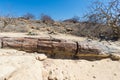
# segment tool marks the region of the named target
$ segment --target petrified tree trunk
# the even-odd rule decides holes
[[[0,39],[0,44],[1,48],[13,48],[18,50],[22,50],[28,52],[32,52],[45,53],[48,57],[57,58],[61,58],[68,59],[76,57],[79,58],[87,58],[89,59],[94,58],[92,59],[99,58],[105,58],[110,56],[110,54],[105,54],[107,53],[102,54],[100,53],[104,53],[101,51],[105,51],[103,50],[103,46],[105,48],[107,47],[103,45],[102,46],[97,43],[98,44],[96,44],[89,42],[83,41],[85,42],[77,42],[65,40],[59,39],[42,38],[32,38],[24,37],[20,38],[14,37],[3,37],[1,38]],[[104,49],[106,50],[108,49]]]

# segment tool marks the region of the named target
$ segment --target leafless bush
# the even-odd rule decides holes
[[[4,32],[4,28],[9,25],[16,25],[16,18],[13,17],[9,15],[10,16],[6,15],[8,16],[4,16],[0,17],[1,26],[0,24],[1,28],[0,27],[2,33],[3,30]]]
[[[27,13],[21,17],[18,18],[24,19],[31,20],[29,19],[34,19],[36,17],[31,13]]]
[[[66,22],[77,23],[79,22],[79,17],[77,16],[72,17],[74,18],[67,19],[62,22]]]
[[[47,23],[54,23],[54,20],[48,15],[42,14],[41,17],[41,21],[42,19],[43,23],[49,24]]]
[[[120,1],[118,0],[110,0],[106,3],[102,3],[101,1],[96,0],[92,5],[90,9],[91,9],[86,16],[87,18],[87,22],[96,23],[106,25],[109,29],[113,30],[109,32],[112,32],[110,37],[113,36],[111,37],[116,38],[116,41],[120,36],[120,24],[119,26],[120,22]],[[106,30],[105,33],[109,33],[107,31],[109,30]],[[99,30],[102,31],[102,29]]]

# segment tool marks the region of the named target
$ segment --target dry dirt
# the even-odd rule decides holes
[[[86,39],[86,38],[74,36],[67,34],[62,34],[58,33],[54,34],[48,34],[48,32],[46,30],[45,32],[41,32],[37,33],[39,35],[26,35],[29,33],[14,33],[8,32],[0,33],[0,37],[38,37],[42,36],[45,37],[49,37],[61,39],[66,39],[64,40],[68,39],[67,40],[82,41]]]
[[[105,59],[96,61],[78,60],[69,60],[63,59],[65,60],[59,59],[54,59],[46,58],[44,55],[40,54],[42,55],[35,53],[27,53],[22,51],[18,51],[13,49],[0,49],[0,80],[119,80],[120,78],[120,61],[113,61],[110,59]],[[41,57],[41,59],[38,59],[37,56]]]
[[[93,61],[88,61],[83,59],[79,60],[57,59],[53,59],[47,58],[44,54],[32,53],[27,53],[22,51],[18,51],[13,49],[0,49],[0,80],[120,80],[120,61],[113,61],[110,59],[105,59]],[[0,36],[8,37],[25,37],[27,36],[23,35],[27,33],[0,33]],[[80,38],[73,36],[62,34],[64,35],[60,34],[59,33],[59,38],[63,38],[75,40],[84,40],[87,38]],[[39,37],[39,35],[43,35],[47,37],[51,36],[49,35],[46,34],[48,33],[43,32],[38,35],[33,37]],[[52,36],[57,37],[56,35],[52,35]]]

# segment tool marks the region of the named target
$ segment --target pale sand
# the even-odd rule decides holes
[[[49,37],[60,39],[71,40],[78,41],[82,41],[86,39],[86,38],[74,36],[73,35],[63,34],[57,33],[57,35],[53,34],[48,34],[48,32],[39,32],[38,35],[26,35],[29,33],[13,33],[9,32],[11,33],[7,32],[3,32],[5,33],[0,33],[0,37],[42,37],[51,38]]]
[[[19,70],[19,68],[17,73],[12,74],[12,77],[9,79],[7,80],[15,80],[15,79],[19,80],[23,80],[18,78],[23,78],[23,77],[27,78],[24,80],[40,80],[39,79],[39,77],[37,77],[38,79],[35,79],[35,77],[31,75],[43,76],[44,79],[42,80],[48,80],[48,77],[52,79],[58,78],[56,79],[61,80],[120,80],[120,61],[113,61],[110,59],[106,59],[94,61],[80,60],[71,60],[53,59],[47,59],[43,61],[39,61],[39,63],[37,59],[37,65],[33,63],[36,63],[36,60],[32,59],[35,57],[30,57],[28,56],[33,56],[37,54],[32,53],[30,54],[22,51],[18,51],[13,49],[0,49],[0,66],[2,70],[1,69],[0,74],[2,73],[6,74],[4,75],[5,77],[7,73],[6,72],[10,73],[15,70],[16,71],[18,67],[16,67],[16,63],[19,66],[23,66],[23,63],[27,68],[27,64],[29,68],[29,66],[34,66],[32,67],[34,68],[30,67],[31,68],[27,69],[27,73],[26,70],[24,68]],[[49,35],[45,32],[42,32],[38,35],[32,37],[38,37],[42,36],[49,37],[51,36],[55,38],[56,37],[62,39],[75,40],[79,40],[81,41],[87,39],[85,38],[77,37],[64,34],[54,35]],[[0,37],[26,37],[25,33],[0,33]],[[40,74],[41,72],[36,72],[40,70],[36,69],[37,68],[42,69],[42,73],[43,74]],[[2,80],[1,77],[0,75],[0,79],[1,80]],[[24,59],[25,58],[30,58],[28,59]],[[14,60],[12,63],[11,60]],[[27,63],[26,60],[29,60]],[[5,64],[4,61],[7,61]],[[20,59],[17,57],[21,57]],[[23,58],[24,60],[22,60],[22,56]],[[28,76],[32,76],[32,78]],[[32,72],[30,71],[35,70]],[[6,66],[7,66],[7,68],[6,70]],[[10,69],[9,71],[7,69]],[[18,62],[21,61],[23,62]],[[11,56],[11,58],[9,57]],[[26,75],[28,74],[30,75]],[[29,57],[26,57],[27,56]],[[9,59],[10,58],[10,61]],[[44,66],[41,66],[42,65]],[[36,73],[33,73],[34,72]],[[25,75],[22,75],[23,74]]]
[[[68,78],[65,80],[70,80],[68,79],[73,80],[120,80],[120,61],[113,61],[109,59],[105,59],[96,61],[92,61],[80,60],[54,60],[51,59],[44,61],[44,65],[45,64],[49,65],[44,68],[48,70],[46,71],[50,71],[48,72],[52,71],[54,77],[55,74],[59,79],[60,80],[64,80],[64,78]]]
[[[37,72],[38,71],[40,70],[36,69],[36,72],[37,73],[33,73],[29,71],[27,72],[24,71],[21,67],[22,71],[19,71],[12,76],[10,79],[11,80],[17,79],[18,80],[23,80],[18,78],[23,77],[27,77],[25,76],[28,74],[31,76],[35,74],[36,75],[42,75],[44,79],[42,80],[47,80],[48,78],[49,77],[53,79],[56,78],[59,80],[120,80],[120,61],[113,61],[110,59],[106,59],[95,61],[79,60],[70,60],[64,59],[66,60],[58,59],[49,59],[49,58],[43,61],[38,61],[40,62],[39,68],[40,66],[42,70],[42,74],[37,74],[40,72]],[[21,61],[23,62],[19,63],[19,66],[23,66],[23,64],[27,66],[28,65],[33,65],[33,67],[38,67],[38,65],[37,66],[33,64],[33,57],[29,57],[37,54],[30,54],[22,51],[18,51],[13,49],[0,49],[0,60],[1,64],[0,64],[2,68],[1,69],[7,65],[7,67],[8,68],[12,69],[11,66],[15,67],[16,70],[16,63],[17,65],[19,60],[20,61],[25,55],[26,60],[30,60],[26,63],[27,62],[23,60]],[[1,70],[4,72],[0,72],[1,73],[5,73],[6,70]],[[31,79],[35,80],[35,77],[34,77]],[[7,64],[6,63],[2,63],[7,61]],[[19,73],[19,76],[17,77],[16,74],[18,75]],[[44,66],[41,66],[41,62],[42,64]],[[29,77],[28,77],[25,79],[29,79]],[[23,72],[23,74],[27,74],[25,75],[22,75]],[[11,61],[11,60],[15,60],[13,61],[15,62]],[[4,61],[2,62],[2,61],[3,59]],[[7,59],[12,59],[10,60]],[[8,69],[7,71],[9,72]],[[34,62],[36,62],[35,60]],[[22,72],[20,73],[18,72]],[[11,57],[13,58],[10,58]],[[28,58],[30,59],[27,59]]]

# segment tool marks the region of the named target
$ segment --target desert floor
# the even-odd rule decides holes
[[[0,49],[0,80],[120,80],[120,61],[114,61],[108,58],[106,59],[91,61],[86,60],[82,59],[75,60],[67,59],[57,59],[47,58],[42,52],[41,54],[35,53],[28,53],[23,51],[19,51],[12,49]],[[27,33],[0,33],[0,36],[3,37],[26,37],[25,34]],[[87,39],[85,38],[80,38],[73,36],[62,34],[64,35],[60,34],[59,33],[59,38],[64,38],[72,40],[79,40],[81,41]],[[38,35],[42,35],[48,37],[50,36],[46,33],[43,32]],[[52,35],[52,37],[58,37],[57,35]],[[32,36],[35,37],[40,37],[38,36]]]

